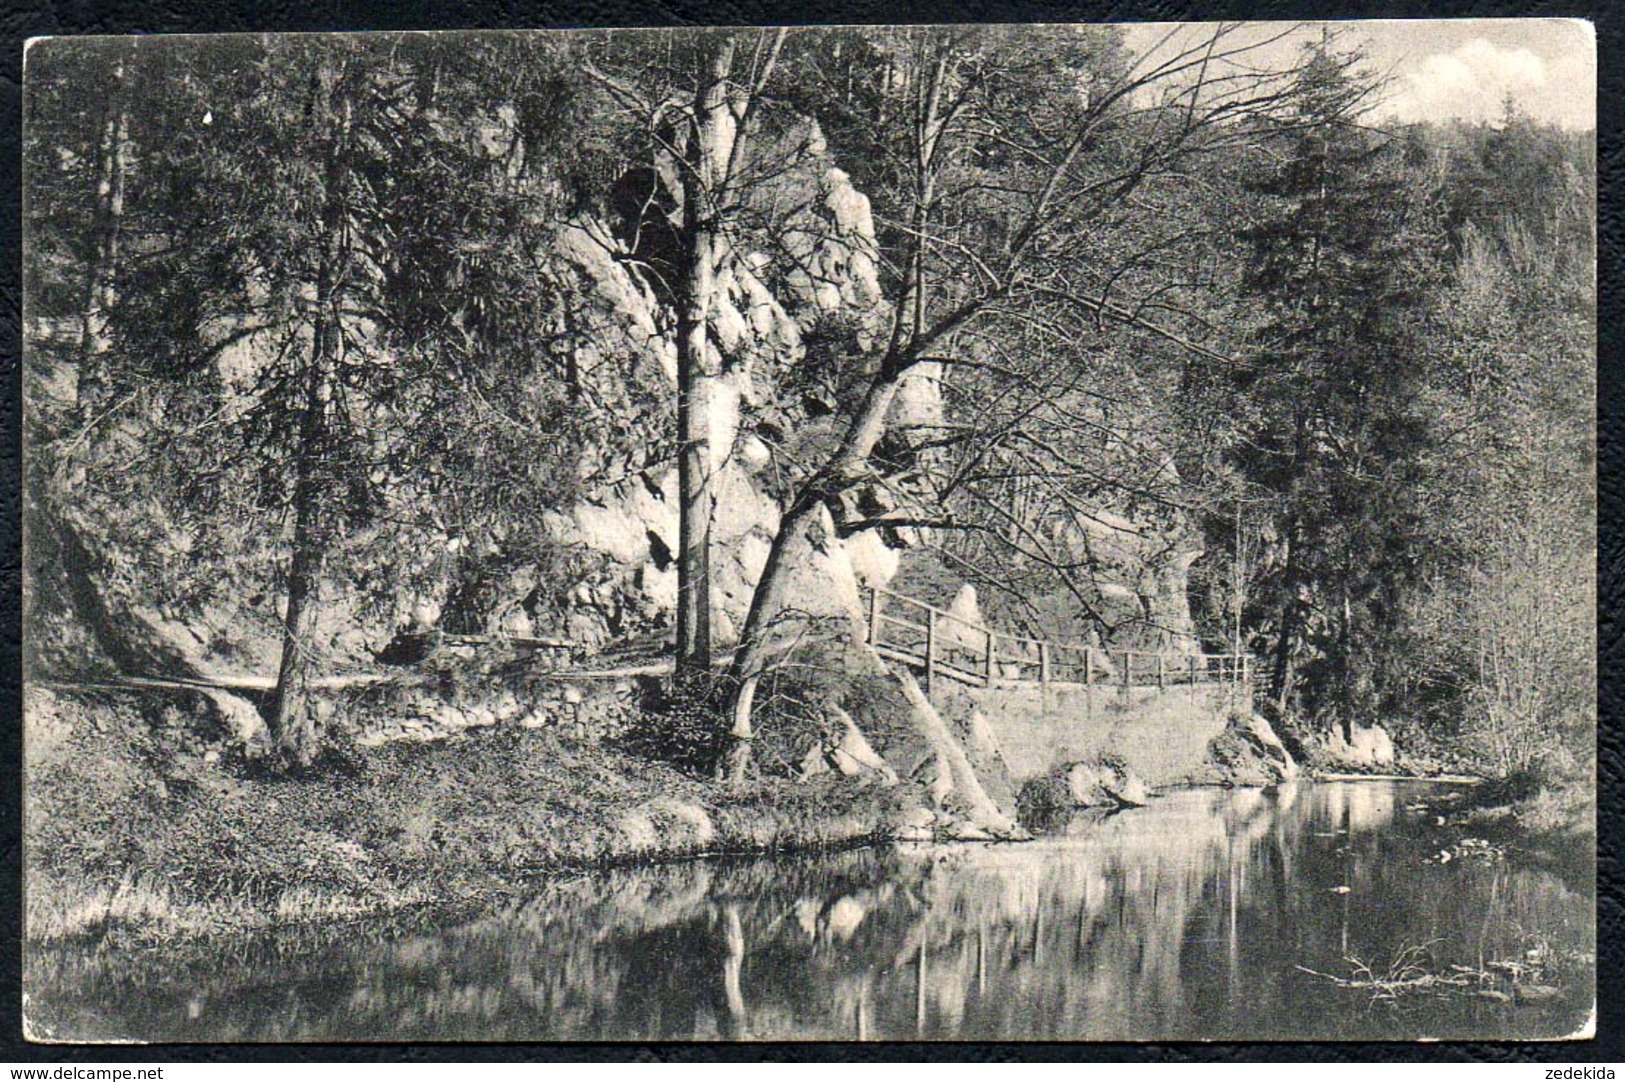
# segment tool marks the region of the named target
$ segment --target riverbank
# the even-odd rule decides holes
[[[1305,743],[1305,776],[1323,781],[1357,781],[1414,780],[1461,785],[1460,796],[1445,819],[1458,834],[1505,848],[1515,848],[1533,862],[1556,871],[1575,884],[1595,879],[1596,830],[1595,777],[1578,771],[1572,763],[1502,778],[1474,770],[1481,764],[1460,752],[1436,747],[1393,746],[1380,763],[1351,753],[1348,745],[1324,738]]]
[[[294,923],[243,936],[181,937],[140,950],[118,941],[29,945],[27,1014],[39,1039],[254,1040],[657,1040],[749,1036],[768,1039],[1238,1039],[1267,1033],[1280,1038],[1563,1037],[1581,1026],[1594,997],[1594,897],[1525,864],[1517,854],[1464,853],[1446,862],[1436,855],[1450,833],[1414,806],[1421,789],[1411,783],[1308,783],[1291,792],[1187,787],[1120,814],[1089,816],[1033,845],[871,846],[844,853],[770,860],[704,860],[555,875],[523,884],[523,896],[469,912],[420,907],[362,920]]]
[[[25,709],[28,782],[26,795],[27,937],[37,944],[88,938],[140,943],[420,912],[436,914],[484,909],[527,893],[539,874],[729,854],[805,853],[943,834],[948,825],[921,806],[920,783],[888,784],[884,774],[759,777],[741,787],[719,785],[623,739],[582,738],[580,726],[484,726],[439,732],[434,739],[356,740],[309,777],[272,776],[246,755],[250,745],[208,701],[135,690],[50,690],[33,687]],[[1589,842],[1498,803],[1501,787],[1475,786],[1490,798],[1461,802],[1455,815],[1468,833],[1515,844],[1551,864],[1578,867],[1594,850],[1594,824]],[[1210,748],[1210,763],[1186,782],[1257,787],[1282,780],[1277,764],[1234,726]],[[408,707],[398,694],[367,701],[375,723]]]
[[[1497,846],[1515,848],[1535,864],[1552,869],[1572,884],[1595,883],[1597,846],[1595,798],[1585,784],[1572,779],[1543,779],[1517,777],[1490,781],[1475,787],[1453,820],[1453,824]]]
[[[390,673],[330,689],[317,704],[329,731],[329,754],[301,778],[269,772],[263,705],[204,684],[34,685],[26,693],[28,934],[36,942],[105,935],[154,938],[357,918],[430,907],[477,907],[526,889],[526,878],[561,870],[731,854],[805,853],[905,838],[918,841],[1023,836],[1008,763],[979,711],[940,717],[917,690],[883,670],[858,673],[847,685],[845,709],[769,711],[756,736],[757,773],[745,786],[717,785],[705,767],[715,756],[716,717],[674,698],[658,677],[639,678],[628,669],[562,674],[509,653],[441,651]],[[1164,783],[1209,780],[1245,784],[1230,768],[1258,767],[1262,751],[1248,744],[1213,774],[1157,778]]]
[[[398,741],[348,752],[312,777],[274,777],[201,738],[187,712],[121,692],[54,694],[31,688],[27,714],[26,931],[31,942],[110,936],[137,941],[357,918],[416,908],[471,908],[509,897],[540,872],[716,854],[812,851],[865,844],[892,836],[903,796],[895,789],[835,774],[798,781],[763,779],[739,788],[720,786],[650,759],[570,740],[553,730],[481,729],[427,742]]]

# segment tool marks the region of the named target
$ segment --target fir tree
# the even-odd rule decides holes
[[[1361,121],[1377,88],[1359,73],[1359,56],[1339,53],[1323,39],[1301,72],[1297,110],[1278,165],[1256,184],[1274,211],[1242,233],[1252,256],[1243,287],[1264,306],[1242,391],[1250,419],[1238,454],[1244,473],[1274,496],[1277,548],[1274,572],[1257,603],[1265,607],[1273,677],[1282,709],[1297,696],[1308,708],[1338,709],[1348,736],[1356,714],[1373,701],[1371,650],[1395,617],[1393,594],[1413,571],[1421,521],[1407,500],[1429,432],[1415,405],[1425,363],[1419,333],[1433,267],[1434,236],[1411,185],[1400,143],[1369,130]]]

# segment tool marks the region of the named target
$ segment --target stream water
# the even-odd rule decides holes
[[[167,1041],[811,1039],[1073,1040],[1527,1038],[1564,1036],[1583,1024],[1594,994],[1584,955],[1594,949],[1595,893],[1510,856],[1438,858],[1448,838],[1435,817],[1448,809],[1453,787],[1415,782],[1298,783],[1278,790],[1185,790],[1106,818],[1076,818],[1059,833],[1026,844],[899,847],[779,861],[691,862],[548,881],[523,906],[430,931],[389,921],[357,924],[336,935],[294,929],[217,950],[144,951],[137,959],[94,947],[54,948],[30,958],[30,1012],[63,1037]],[[1407,947],[1426,971],[1442,975],[1577,952],[1543,1003],[1505,997],[1510,984],[1418,988],[1389,997],[1327,978],[1357,976],[1359,963],[1384,976]]]

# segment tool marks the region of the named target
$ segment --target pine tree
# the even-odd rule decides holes
[[[1415,404],[1426,359],[1419,342],[1436,239],[1412,189],[1400,143],[1370,131],[1361,120],[1377,88],[1359,74],[1360,56],[1335,52],[1331,40],[1315,45],[1299,79],[1300,102],[1278,166],[1256,184],[1274,211],[1242,234],[1252,256],[1243,286],[1266,310],[1241,387],[1251,418],[1238,455],[1244,474],[1275,497],[1275,568],[1260,603],[1267,606],[1274,683],[1282,710],[1295,698],[1309,708],[1340,711],[1347,737],[1358,712],[1372,708],[1376,665],[1372,654],[1397,615],[1394,593],[1414,573],[1422,521],[1409,501],[1429,431]]]
[[[119,144],[125,181],[119,215],[133,240],[98,262],[92,298],[80,311],[95,316],[96,352],[117,351],[117,364],[83,362],[81,371],[118,385],[97,396],[145,402],[140,419],[115,417],[86,436],[123,449],[92,463],[91,485],[151,487],[182,517],[235,521],[239,532],[267,534],[285,543],[281,656],[269,723],[282,762],[309,766],[324,743],[312,689],[322,661],[315,635],[330,558],[358,527],[425,509],[396,507],[404,496],[433,500],[449,482],[470,491],[482,484],[460,443],[486,424],[474,416],[497,390],[508,396],[500,424],[526,430],[523,417],[547,418],[558,395],[534,370],[548,358],[539,329],[551,288],[535,257],[558,186],[543,165],[556,156],[539,115],[559,106],[549,56],[507,38],[466,45],[425,37],[266,37],[142,44],[141,63],[118,76],[140,125]],[[173,477],[134,478],[119,457],[131,454],[176,466]],[[105,199],[87,220],[88,246],[107,253]],[[556,456],[542,455],[524,475],[535,480]],[[537,495],[558,497],[543,477]],[[531,169],[519,148],[529,137]]]

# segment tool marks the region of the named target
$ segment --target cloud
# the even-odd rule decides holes
[[[1390,109],[1401,120],[1441,120],[1456,118],[1472,121],[1494,120],[1502,115],[1505,100],[1509,95],[1528,113],[1571,126],[1586,126],[1594,122],[1594,70],[1584,63],[1576,64],[1566,57],[1552,65],[1529,48],[1499,46],[1477,37],[1448,52],[1432,53],[1399,81]]]

